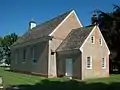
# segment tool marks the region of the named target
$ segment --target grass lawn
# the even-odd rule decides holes
[[[42,80],[43,78],[44,80],[44,78],[36,76],[29,75],[17,73],[8,71],[6,68],[0,68],[0,76],[4,77],[3,78],[4,84],[5,86],[10,85],[14,85],[27,84],[34,84]]]
[[[48,78],[38,76],[30,75],[19,73],[9,71],[9,69],[5,68],[0,68],[0,76],[4,77],[3,78],[4,84],[6,86],[10,85],[8,86],[13,85],[23,85],[21,84],[25,85],[24,84],[34,85],[34,84],[46,79]],[[51,79],[48,79],[52,81],[59,80],[59,78],[55,78]]]
[[[49,79],[44,77],[29,75],[23,74],[12,72],[5,70],[5,68],[0,68],[0,76],[4,77],[3,78],[4,83],[4,87],[6,87],[11,86],[11,87],[15,85],[22,89],[18,89],[21,90],[49,90],[47,89],[56,90],[120,90],[120,76],[119,74],[115,75],[111,75],[109,78],[93,79],[84,81],[76,80],[71,80],[64,78],[53,78]]]

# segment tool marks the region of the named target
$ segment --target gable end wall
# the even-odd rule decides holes
[[[51,55],[51,49],[54,53],[58,47],[59,47],[62,42],[67,36],[71,31],[73,29],[79,28],[82,27],[82,26],[78,20],[78,19],[74,11],[73,11],[64,19],[66,20],[63,20],[59,26],[58,26],[56,30],[55,30],[49,35],[54,37],[53,38],[53,39],[49,41],[49,61],[47,62],[49,62],[48,66],[49,64],[48,69],[48,75],[55,76],[57,76],[56,71],[56,66],[57,68],[56,64],[57,60],[56,62],[56,53],[53,55]],[[53,64],[54,62],[54,66]]]
[[[101,39],[102,37],[100,32],[97,30],[100,30],[96,27],[95,26],[94,30],[90,36],[87,40],[85,44],[83,45],[82,50],[83,50],[82,53],[82,63],[83,61],[82,65],[83,79],[94,78],[104,77],[108,77],[109,75],[109,54],[108,54],[109,52],[106,46],[106,44],[102,38],[102,45],[102,47],[99,42],[100,37]],[[92,69],[87,69],[86,66],[86,60],[87,56],[92,56]],[[103,58],[107,59],[106,60],[106,69],[102,69],[101,64],[102,57]],[[95,42],[93,45],[91,42],[91,36],[94,36],[95,38]]]

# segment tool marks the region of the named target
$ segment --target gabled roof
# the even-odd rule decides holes
[[[43,23],[39,25],[38,25],[32,29],[27,31],[26,33],[13,44],[13,46],[27,41],[33,40],[38,38],[47,36],[51,33],[52,33],[53,30],[68,16],[66,15],[69,15],[72,10],[71,10],[67,12],[62,14],[63,15],[60,15],[54,18]]]
[[[72,30],[66,38],[61,44],[58,48],[57,51],[63,51],[68,50],[79,49],[85,40],[88,36],[92,30],[94,26],[92,24],[91,26],[83,27],[76,29]]]

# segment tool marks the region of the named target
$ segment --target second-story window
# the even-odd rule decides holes
[[[102,47],[102,39],[100,37],[99,42],[99,43]]]
[[[93,36],[91,36],[91,42],[93,45],[95,41],[95,37]]]

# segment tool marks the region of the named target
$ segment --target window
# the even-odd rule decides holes
[[[18,63],[19,59],[19,51],[17,49],[16,54],[15,63]]]
[[[23,51],[23,62],[27,61],[26,60],[26,56],[27,50],[25,48]]]
[[[102,58],[102,69],[105,69],[106,67],[106,62],[105,58]]]
[[[102,39],[99,39],[99,43],[102,47]]]
[[[87,69],[92,69],[92,57],[87,57],[86,65]]]
[[[93,35],[91,38],[91,42],[93,45],[95,41],[95,37]]]
[[[35,63],[37,62],[35,55],[35,47],[32,47],[32,62]]]

